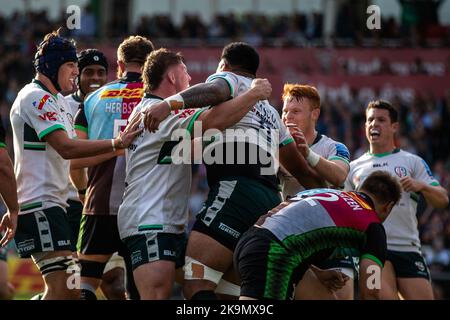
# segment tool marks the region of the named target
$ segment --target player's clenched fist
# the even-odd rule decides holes
[[[258,78],[253,80],[251,86],[251,90],[259,100],[265,100],[269,98],[272,92],[272,87],[270,83],[267,79],[262,79]]]

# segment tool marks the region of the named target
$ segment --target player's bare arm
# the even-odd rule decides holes
[[[87,157],[72,159],[70,164],[71,174],[72,178],[72,171],[78,170],[94,166],[111,159],[118,156],[124,155],[124,149],[117,149],[116,151],[112,151],[107,153],[105,153],[91,157]],[[82,139],[87,140],[88,136],[86,132],[76,129],[78,141]],[[78,173],[74,172],[75,176]]]
[[[203,125],[202,127],[203,131],[213,128],[223,131],[227,128],[232,126],[241,120],[253,107],[257,101],[266,99],[271,96],[272,88],[270,82],[266,79],[254,79],[251,88],[243,94],[231,100],[222,103],[213,108],[206,111],[201,114],[198,119],[203,121]]]
[[[114,139],[102,140],[80,140],[70,139],[64,130],[56,130],[46,136],[45,139],[64,159],[69,159],[92,156],[110,152],[119,149],[124,149],[128,147],[135,138],[135,137],[141,133],[143,129],[138,128],[140,119],[131,122],[124,131],[120,133],[118,137]]]
[[[145,128],[151,132],[157,131],[160,122],[162,121],[170,114],[171,110],[175,110],[185,108],[199,108],[211,105],[214,106],[223,102],[230,98],[230,89],[226,81],[222,79],[216,79],[211,82],[198,84],[187,89],[174,96],[167,98],[159,104],[157,104],[145,111],[145,116],[144,120]]]
[[[294,143],[289,143],[279,149],[280,161],[281,165],[293,176],[306,188],[314,188],[323,187],[326,185],[324,180],[318,175],[314,173],[308,165],[305,159],[300,153],[297,149]]]
[[[400,182],[402,187],[404,191],[409,192],[418,192],[422,193],[426,200],[431,205],[436,208],[444,208],[448,205],[449,201],[448,195],[446,190],[440,186],[435,186],[429,185],[425,183],[414,179],[409,176],[400,178]]]
[[[337,160],[329,160],[319,156],[318,161],[314,167],[310,165],[312,173],[323,178],[327,181],[334,186],[339,187],[343,185],[348,174],[349,170],[349,165],[343,161]],[[288,128],[290,133],[294,139],[298,149],[301,154],[307,159],[311,152],[305,137],[302,131],[294,124],[285,124]]]

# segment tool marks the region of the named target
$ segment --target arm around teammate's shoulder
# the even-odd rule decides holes
[[[138,135],[142,132],[143,128],[139,129],[140,116],[136,116],[131,119],[125,130],[119,134],[118,138],[103,140],[95,140],[71,139],[64,130],[55,130],[48,134],[44,137],[45,141],[51,145],[64,159],[70,159],[88,157],[110,152],[119,149],[124,149],[128,147],[135,138]]]
[[[222,131],[232,126],[241,120],[254,106],[258,101],[268,99],[272,91],[271,83],[266,79],[254,79],[251,88],[241,95],[237,97],[222,103],[202,113],[198,119],[202,121],[202,127],[204,131],[213,128]]]

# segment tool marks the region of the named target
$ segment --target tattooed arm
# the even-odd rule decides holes
[[[217,105],[228,100],[231,96],[230,88],[225,79],[217,78],[212,81],[207,83],[201,83],[191,87],[179,93],[184,102],[184,108],[199,108]],[[175,109],[165,100],[148,108],[145,112],[144,122],[145,126],[151,133],[158,129],[160,123],[169,116],[171,109]]]
[[[224,79],[218,78],[208,83],[201,83],[193,86],[179,93],[182,97],[184,101],[185,108],[201,108],[207,106],[214,106],[226,101],[231,98],[230,93],[231,95],[230,89],[227,83]]]

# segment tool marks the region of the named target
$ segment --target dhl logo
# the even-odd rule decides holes
[[[101,99],[106,98],[142,98],[144,92],[143,88],[139,88],[131,89],[123,88],[125,89],[115,90],[105,90],[101,96]]]

